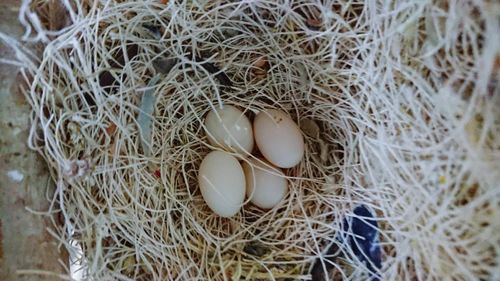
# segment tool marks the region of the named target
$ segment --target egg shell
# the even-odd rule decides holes
[[[253,125],[255,140],[258,147],[264,157],[275,166],[283,168],[289,168],[299,164],[304,155],[304,140],[300,130],[296,123],[282,111],[271,109],[259,113],[256,117]]]
[[[244,200],[245,194],[245,178],[243,170],[237,159],[233,156],[225,152],[217,151],[212,151],[203,159],[199,169],[198,179],[201,192],[205,201],[212,211],[223,217],[230,217],[236,214],[240,209]]]
[[[243,156],[250,154],[254,146],[254,139],[252,125],[248,118],[240,110],[233,106],[228,105],[224,105],[222,109],[218,109],[214,111],[209,112],[205,120],[206,133],[210,144],[220,147],[230,152],[236,152]]]
[[[263,163],[256,159],[250,159],[247,161],[243,162],[243,168],[246,180],[246,193],[252,203],[261,208],[266,209],[274,208],[285,196],[288,190],[287,181],[283,172],[278,168],[273,167],[268,163],[264,161]]]

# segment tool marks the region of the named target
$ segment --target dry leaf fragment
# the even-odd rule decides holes
[[[300,121],[300,129],[308,136],[317,139],[319,138],[319,135],[320,129],[316,122],[314,120],[307,118],[305,118]]]
[[[112,123],[105,129],[107,134],[110,136],[114,134],[116,132],[117,126],[115,123]]]
[[[307,25],[311,27],[313,27],[319,29],[322,25],[322,20],[313,18],[308,18],[306,21]]]
[[[259,57],[253,64],[253,69],[254,67],[253,73],[255,77],[260,78],[264,78],[267,74],[268,69],[269,71],[269,65],[268,60],[266,56],[261,56],[263,57]]]

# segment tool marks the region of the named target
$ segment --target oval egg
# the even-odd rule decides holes
[[[207,136],[210,144],[221,147],[230,152],[236,152],[242,155],[249,155],[253,149],[254,141],[252,126],[248,118],[238,109],[229,105],[224,105],[222,109],[217,109],[216,111],[212,111],[206,116],[205,124]]]
[[[212,151],[203,159],[199,169],[198,180],[201,192],[204,199],[208,206],[217,214],[223,217],[230,217],[236,214],[240,209],[244,200],[245,194],[245,178],[243,170],[240,164],[236,158],[228,153],[217,151]]]
[[[282,111],[271,109],[259,113],[255,118],[253,126],[256,144],[263,155],[267,160],[276,166],[283,168],[289,168],[299,164],[304,155],[304,140],[300,130],[296,123]]]
[[[261,208],[266,209],[274,208],[286,195],[288,188],[287,181],[282,171],[277,168],[269,167],[255,159],[248,159],[250,160],[243,163],[243,169],[245,174],[246,184],[246,193],[252,203]]]

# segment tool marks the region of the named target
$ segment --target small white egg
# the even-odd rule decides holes
[[[274,165],[283,168],[289,168],[299,164],[304,155],[304,140],[300,130],[296,123],[282,111],[272,109],[266,111],[260,112],[256,117],[253,124],[256,144],[265,158]]]
[[[266,209],[274,208],[285,196],[288,190],[287,181],[284,174],[279,168],[275,168],[271,165],[265,162],[269,167],[255,159],[248,159],[250,160],[243,163],[243,168],[246,180],[246,193],[252,203],[261,208]]]
[[[217,151],[212,151],[203,159],[199,169],[198,180],[202,195],[208,206],[217,214],[223,217],[230,217],[238,213],[243,203],[245,195],[245,178],[243,170],[240,164],[236,158],[228,153]]]
[[[252,126],[248,118],[238,109],[229,105],[224,105],[224,107],[215,111],[211,111],[207,116],[205,122],[206,131],[210,144],[221,147],[231,152],[236,152],[242,155],[249,155],[253,149],[254,144],[254,140]]]

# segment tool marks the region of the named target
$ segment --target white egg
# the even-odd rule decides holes
[[[231,152],[236,152],[242,155],[247,155],[251,153],[254,145],[254,140],[252,126],[248,118],[238,109],[232,106],[224,105],[224,107],[215,111],[211,111],[207,116],[205,122],[206,131],[210,144],[221,147]]]
[[[277,166],[283,168],[289,168],[299,164],[304,155],[304,140],[300,130],[296,123],[282,111],[272,109],[261,112],[256,116],[253,126],[256,144],[263,155],[268,161]]]
[[[212,151],[203,159],[199,169],[198,180],[202,195],[208,206],[217,214],[223,217],[230,217],[236,214],[240,209],[244,200],[245,194],[245,178],[243,170],[240,164],[236,158],[228,153],[217,151]]]
[[[286,195],[288,189],[286,177],[281,170],[273,167],[268,163],[269,167],[255,159],[249,159],[249,163],[245,161],[243,164],[243,168],[246,180],[246,193],[252,203],[261,208],[266,209],[274,208]]]

